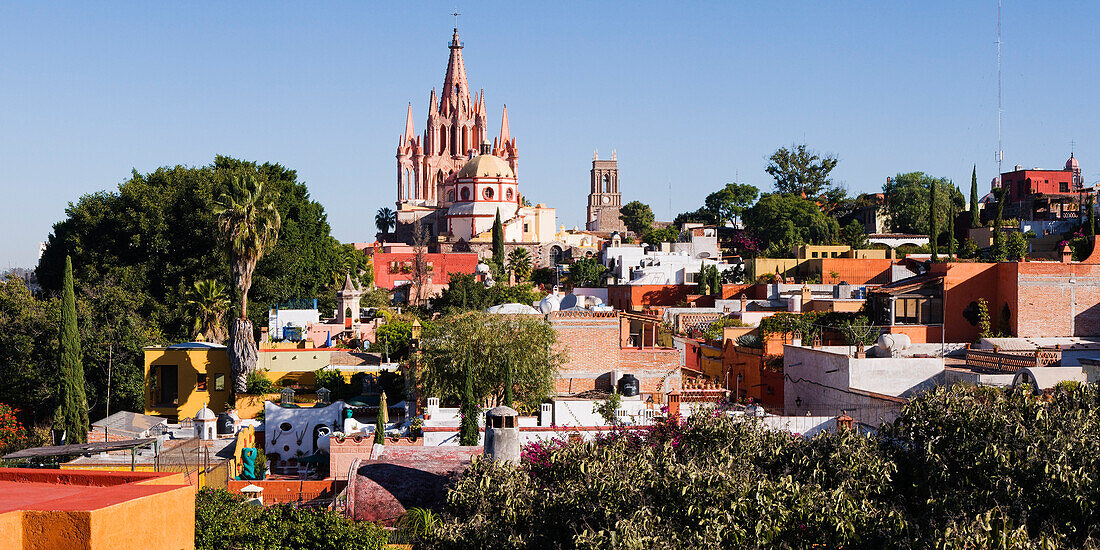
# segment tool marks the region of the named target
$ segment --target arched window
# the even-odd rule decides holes
[[[441,154],[445,152],[447,147],[447,131],[445,126],[440,126],[439,133],[439,151]]]
[[[493,199],[494,195],[494,191],[492,187],[486,187],[483,192],[483,194],[484,198],[489,200]]]
[[[452,189],[447,192],[447,201],[450,202],[454,202],[455,197],[455,193],[453,189]]]
[[[513,190],[510,186],[509,188],[507,188],[505,196],[506,196],[506,199],[510,201],[514,198],[514,194]]]
[[[464,126],[462,130],[462,149],[463,153],[469,150],[468,143],[468,137],[469,129]]]
[[[561,261],[562,250],[559,246],[555,245],[550,248],[550,261],[551,265],[557,265]]]
[[[464,186],[461,188],[460,195],[462,200],[465,201],[469,200],[470,196],[470,190],[468,186]]]
[[[456,148],[457,150],[458,131],[457,127],[451,127],[451,153],[452,155],[457,153]]]
[[[603,178],[604,182],[605,192],[607,193],[611,193],[611,189],[610,176],[609,174],[605,174]]]

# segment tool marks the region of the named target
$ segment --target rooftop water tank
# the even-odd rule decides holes
[[[618,382],[618,390],[621,395],[625,397],[636,397],[640,392],[640,382],[636,377],[628,373],[621,377]]]

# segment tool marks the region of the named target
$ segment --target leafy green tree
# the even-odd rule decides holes
[[[834,244],[839,239],[840,231],[838,221],[822,213],[816,202],[789,194],[770,194],[763,197],[751,208],[744,213],[746,228],[759,238],[765,255],[774,255],[789,252],[792,247],[804,244]]]
[[[497,210],[492,230],[492,243],[493,261],[499,266],[504,266],[505,261],[504,240],[503,230],[499,210]]]
[[[196,281],[186,296],[186,304],[191,309],[194,320],[193,334],[203,336],[208,342],[219,343],[226,337],[226,331],[223,322],[223,318],[230,305],[228,291],[216,281],[208,279],[201,281]]]
[[[857,220],[852,219],[843,229],[841,235],[841,242],[853,249],[864,249],[870,246],[864,225]]]
[[[5,327],[0,332],[0,393],[0,401],[31,414],[34,425],[53,421],[58,386],[58,332],[57,322],[60,317],[60,301],[55,297],[44,296],[40,299],[34,297],[21,277],[0,278],[0,326]]]
[[[742,213],[756,201],[760,191],[755,187],[749,184],[727,183],[723,188],[708,195],[704,202],[704,209],[714,214],[715,221],[720,224],[733,223],[740,220]]]
[[[431,300],[430,308],[433,312],[446,313],[457,313],[469,311],[481,311],[493,306],[510,303],[532,304],[542,299],[544,293],[535,290],[531,283],[523,283],[512,286],[499,283],[487,288],[471,274],[451,273],[448,286],[439,296]]]
[[[775,191],[780,194],[790,194],[811,198],[815,198],[833,189],[834,185],[829,175],[838,163],[836,156],[827,155],[823,157],[812,151],[808,150],[806,144],[795,144],[789,149],[781,146],[769,159],[769,164],[764,170],[775,179]]]
[[[655,218],[652,210],[649,205],[636,201],[631,201],[624,205],[620,209],[620,218],[628,230],[634,233],[640,237],[644,237],[652,228]]]
[[[976,163],[972,169],[972,177],[970,193],[970,228],[977,228],[981,226],[979,207],[979,202],[978,187],[976,173]]]
[[[60,433],[67,444],[86,443],[89,426],[88,406],[85,391],[85,380],[77,318],[75,293],[73,287],[73,273],[71,259],[67,257],[62,288],[58,357],[58,388],[59,401],[54,417],[53,429]]]
[[[959,258],[970,259],[977,258],[980,252],[979,248],[973,240],[967,238],[962,243],[960,247],[959,254]]]
[[[1006,248],[1009,259],[1016,261],[1025,261],[1027,256],[1027,242],[1023,234],[1017,230],[1009,233],[1006,239]]]
[[[412,335],[412,326],[411,319],[401,319],[393,318],[376,328],[375,341],[369,346],[369,351],[383,354],[384,359],[391,361],[403,361],[409,357],[410,349],[410,342]]]
[[[569,269],[569,280],[573,287],[603,287],[605,282],[604,278],[607,268],[601,263],[595,259],[587,258],[578,260],[571,265]]]
[[[256,264],[249,299],[264,306],[249,309],[249,317],[256,326],[267,321],[267,306],[297,298],[318,298],[321,311],[334,308],[335,300],[332,274],[339,243],[332,237],[323,207],[312,199],[294,171],[275,164],[257,164],[218,155],[211,165],[200,167],[164,167],[147,174],[134,173],[114,191],[85,195],[67,209],[65,218],[54,225],[35,275],[46,292],[59,294],[65,255],[72,255],[77,297],[108,293],[129,296],[142,329],[156,337],[137,346],[189,338],[194,321],[185,304],[185,296],[194,281],[210,279],[232,285],[228,255],[212,208],[218,197],[229,190],[231,175],[256,177],[272,190],[282,223],[277,244]],[[85,353],[93,353],[99,342],[86,342]],[[118,320],[105,319],[112,328]]]
[[[378,210],[375,217],[375,224],[379,231],[385,236],[389,234],[390,229],[396,227],[396,213],[391,209],[387,207],[383,207]]]
[[[255,369],[257,353],[252,324],[247,315],[248,293],[251,287],[253,274],[258,260],[276,244],[281,224],[281,218],[273,197],[265,190],[264,183],[252,175],[243,178],[233,175],[230,191],[222,194],[214,204],[213,212],[218,218],[219,225],[228,248],[231,270],[237,282],[240,311],[230,334],[230,348],[228,352],[232,369],[235,377],[234,392],[245,392],[247,375]]]
[[[928,234],[930,230],[930,212],[933,207],[929,205],[930,192],[935,181],[937,192],[934,210],[937,227],[944,227],[949,205],[954,204],[956,211],[964,205],[963,195],[945,178],[934,178],[921,172],[899,174],[883,185],[883,192],[886,197],[886,211],[892,231],[904,233]]]
[[[538,316],[515,316],[470,312],[449,316],[425,328],[421,348],[421,364],[419,384],[423,394],[436,396],[447,402],[459,402],[465,393],[467,367],[472,378],[473,401],[500,403],[504,400],[509,378],[513,381],[514,399],[532,409],[553,391],[553,382],[565,358],[563,354],[554,350],[556,333],[546,320]]]
[[[650,245],[655,248],[659,247],[662,242],[676,242],[680,236],[680,231],[671,226],[665,228],[655,229],[647,233],[642,240],[645,243]]]
[[[515,274],[517,282],[523,282],[531,275],[531,258],[529,253],[526,248],[517,247],[508,254],[508,268]]]
[[[51,379],[56,367],[58,303],[66,256],[71,254],[89,408],[97,419],[106,412],[106,393],[110,368],[111,410],[142,411],[144,406],[143,346],[192,338],[194,317],[186,302],[194,281],[213,280],[226,287],[233,285],[228,258],[213,211],[214,201],[229,188],[230,175],[254,175],[277,192],[276,205],[283,221],[277,245],[257,263],[248,301],[265,305],[247,312],[256,327],[267,320],[267,306],[297,298],[317,298],[321,311],[336,307],[332,277],[339,243],[333,238],[322,205],[311,200],[307,188],[297,180],[295,172],[273,163],[259,164],[218,156],[211,165],[200,167],[165,167],[146,174],[133,173],[113,191],[85,195],[67,208],[65,218],[54,225],[35,275],[45,291],[30,303],[10,285],[0,287],[0,313],[30,329],[43,310],[54,316],[48,331],[31,331],[9,340],[22,352],[0,355],[0,378],[13,384],[0,386],[0,396],[8,388],[17,399],[5,400],[25,411],[33,411],[36,424],[51,422],[55,392],[33,381]],[[52,362],[47,377],[37,374],[46,362]],[[5,295],[12,310],[3,312]],[[0,331],[0,348],[3,344],[5,331]],[[43,339],[54,343],[40,348]]]
[[[703,207],[695,211],[678,214],[674,219],[670,227],[677,229],[681,229],[685,223],[700,223],[706,225],[715,225],[719,223],[715,213]]]

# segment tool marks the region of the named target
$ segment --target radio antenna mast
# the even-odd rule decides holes
[[[996,44],[997,66],[997,123],[998,143],[996,156],[997,162],[997,179],[998,187],[1001,187],[1001,180],[1003,156],[1002,137],[1002,116],[1003,112],[1002,93],[1001,44],[1001,20],[1002,0],[998,0],[997,7],[997,37]]]

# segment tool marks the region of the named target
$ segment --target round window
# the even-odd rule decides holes
[[[494,192],[492,188],[490,187],[486,187],[483,192],[483,196],[487,199],[492,199],[494,196]]]
[[[508,200],[512,200],[514,196],[514,193],[512,188],[508,188],[506,191],[506,197]]]
[[[462,187],[460,193],[462,201],[463,200],[469,200],[470,196],[470,192],[469,187]]]

